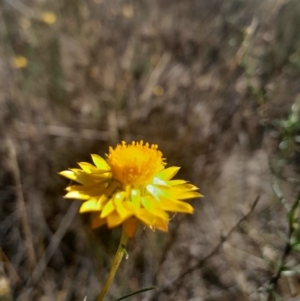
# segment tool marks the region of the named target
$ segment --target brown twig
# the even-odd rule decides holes
[[[218,244],[214,247],[210,253],[203,258],[199,260],[196,264],[182,272],[171,284],[164,287],[159,290],[158,291],[154,296],[153,300],[158,300],[160,294],[163,293],[169,293],[175,286],[178,291],[183,281],[186,276],[201,268],[202,268],[206,261],[215,255],[223,244],[230,236],[239,226],[242,222],[246,220],[253,211],[255,208],[259,200],[259,196],[258,196],[251,207],[248,213],[241,218],[230,230],[227,234],[221,237],[221,239]]]
[[[40,278],[44,272],[49,262],[53,256],[59,245],[61,241],[77,213],[80,204],[74,201],[72,205],[71,205],[61,221],[59,226],[57,230],[53,236],[48,246],[35,268],[31,276],[28,280],[19,296],[17,300],[24,300],[31,292],[34,286]]]
[[[36,264],[36,258],[33,245],[31,232],[28,220],[26,209],[25,202],[22,189],[22,185],[20,177],[20,172],[17,160],[15,147],[11,139],[6,139],[6,143],[8,150],[8,154],[9,162],[13,176],[15,184],[15,188],[17,200],[17,209],[24,237],[26,254],[27,252],[28,263],[30,271],[34,271],[33,270]]]
[[[178,236],[178,229],[182,220],[181,218],[180,218],[176,220],[176,223],[170,233],[168,242],[166,244],[163,249],[161,253],[162,255],[158,263],[158,265],[159,269],[155,272],[155,274],[153,278],[154,283],[155,283],[158,277],[158,275],[160,271],[160,269],[164,263],[170,250],[172,249],[172,247],[176,241]]]
[[[0,260],[4,265],[4,266],[8,272],[8,275],[10,279],[10,283],[13,283],[15,286],[16,282],[18,284],[22,284],[22,281],[19,276],[17,272],[12,264],[0,246]],[[0,299],[1,301],[1,296]]]
[[[159,61],[150,75],[149,79],[145,88],[140,98],[141,102],[145,104],[148,103],[151,98],[153,89],[158,82],[160,77],[166,68],[169,63],[171,59],[171,54],[167,52],[165,52],[162,56]]]
[[[74,128],[63,126],[47,125],[43,125],[43,126],[31,123],[16,122],[17,130],[22,134],[24,134],[25,138],[31,135],[37,134],[37,133],[45,135],[61,137],[78,139],[79,138],[92,140],[107,141],[111,137],[111,133],[107,131],[102,131],[87,129],[81,129],[79,130]]]

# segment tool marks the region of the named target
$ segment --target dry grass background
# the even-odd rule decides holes
[[[62,198],[66,181],[58,176],[57,172],[75,165],[77,161],[90,161],[89,153],[105,154],[108,148],[122,140],[142,140],[158,144],[170,164],[181,166],[180,175],[199,186],[205,198],[193,201],[196,210],[193,216],[174,216],[168,234],[141,229],[128,246],[129,259],[123,262],[107,299],[112,300],[143,287],[154,285],[159,289],[134,297],[130,300],[177,300],[204,301],[265,300],[266,292],[262,289],[274,272],[274,266],[281,254],[285,243],[279,232],[288,230],[284,208],[272,191],[272,185],[276,182],[290,204],[296,198],[297,186],[281,181],[270,172],[270,165],[279,160],[278,139],[272,138],[274,120],[287,117],[300,89],[300,36],[299,32],[300,6],[298,1],[260,0],[64,0],[60,1],[40,0],[3,0],[0,4],[0,218],[1,267],[0,300],[85,300],[94,300],[102,285],[118,242],[120,231],[103,229],[91,231],[88,226],[88,216],[78,216],[76,202],[70,203]],[[287,300],[296,300],[300,292],[299,277],[295,275],[280,279],[278,291]],[[290,176],[298,177],[297,156],[284,171]],[[251,214],[234,228],[230,236],[226,235],[249,210],[259,194],[260,200]],[[13,60],[18,56],[26,57],[27,65],[17,69]],[[45,22],[45,12],[51,12],[57,17],[54,23]],[[295,267],[299,258],[294,254],[288,260]],[[215,248],[225,236],[226,240]]]

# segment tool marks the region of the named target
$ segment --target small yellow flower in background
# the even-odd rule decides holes
[[[24,68],[27,67],[28,63],[27,57],[26,59],[24,56],[17,56],[15,57],[14,57],[12,61],[13,65],[16,69]]]
[[[55,23],[57,19],[56,15],[54,13],[50,12],[44,12],[43,14],[42,12],[40,19],[41,17],[41,20],[47,24],[51,25]]]
[[[158,97],[163,96],[164,92],[164,88],[162,86],[158,85],[154,87],[153,90],[153,95],[157,96]]]
[[[131,5],[127,5],[123,7],[122,11],[123,15],[127,18],[132,18],[134,14],[134,11],[132,6]]]
[[[172,180],[178,171],[180,167],[171,167],[165,168],[165,160],[156,145],[143,144],[143,141],[135,143],[127,144],[123,141],[114,148],[110,147],[106,160],[95,154],[91,155],[94,165],[86,162],[78,163],[80,167],[60,172],[61,175],[81,184],[82,185],[71,185],[66,188],[67,192],[64,198],[79,199],[84,201],[80,208],[80,213],[95,212],[91,227],[95,228],[105,224],[110,228],[122,225],[128,236],[133,237],[140,221],[152,229],[156,228],[163,231],[168,231],[169,216],[167,212],[193,213],[193,207],[182,200],[203,196],[197,192],[198,188],[184,180]]]

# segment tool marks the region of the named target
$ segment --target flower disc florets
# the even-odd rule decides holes
[[[110,148],[106,160],[97,155],[91,155],[95,165],[85,162],[78,163],[81,169],[76,168],[61,172],[60,174],[74,181],[80,183],[80,185],[71,185],[66,188],[67,192],[64,198],[80,199],[84,201],[80,208],[80,213],[90,212],[94,212],[92,223],[92,227],[98,227],[106,223],[109,228],[117,227],[122,224],[129,237],[133,236],[137,229],[139,220],[154,230],[156,228],[167,232],[169,220],[169,216],[167,212],[172,212],[193,213],[193,207],[182,200],[201,197],[197,187],[182,180],[172,180],[178,171],[180,167],[171,167],[165,168],[165,163],[161,153],[156,145],[144,144],[142,141],[137,143],[133,142],[127,145],[124,141],[115,148]]]
[[[160,171],[164,168],[165,164],[163,161],[162,154],[158,149],[157,151],[158,146],[152,144],[150,147],[148,143],[144,144],[143,145],[143,141],[137,143],[133,142],[128,145],[123,140],[122,144],[119,144],[114,150],[111,146],[107,158],[107,162],[110,166],[113,178],[122,183],[124,187],[130,185],[136,188],[147,184],[152,181],[153,177]]]

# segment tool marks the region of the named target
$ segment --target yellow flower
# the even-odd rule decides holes
[[[13,58],[13,66],[18,69],[27,67],[28,63],[28,62],[27,58],[26,58],[22,56],[17,56]]]
[[[57,18],[55,14],[54,13],[47,11],[49,12],[43,12],[40,17],[41,17],[41,20],[47,24],[51,25],[56,22]]]
[[[64,198],[79,199],[84,201],[80,208],[80,213],[90,212],[94,212],[94,216],[92,222],[92,227],[95,228],[105,224],[110,228],[116,227],[122,224],[128,236],[132,237],[136,231],[140,221],[154,230],[156,228],[166,232],[168,228],[169,216],[167,212],[172,212],[193,213],[193,207],[182,200],[201,197],[201,194],[197,192],[198,188],[184,180],[171,180],[178,171],[180,167],[171,167],[165,168],[166,164],[161,152],[157,149],[157,145],[144,144],[143,141],[137,143],[133,142],[127,145],[124,141],[115,148],[110,147],[106,160],[95,154],[91,155],[94,165],[86,162],[78,163],[80,169],[76,168],[60,172],[61,175],[81,184],[82,185],[71,185],[66,188],[67,192]]]

